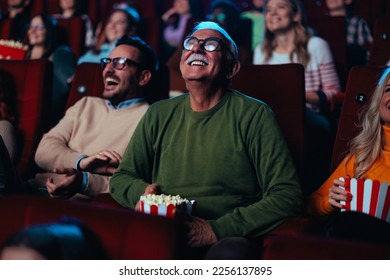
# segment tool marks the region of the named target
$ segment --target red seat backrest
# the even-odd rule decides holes
[[[71,18],[67,18],[57,19],[58,23],[59,30],[61,37],[61,43],[69,46],[73,52],[77,57],[84,53],[85,49],[85,41],[86,33],[85,24],[84,20],[80,17],[73,17]]]
[[[0,39],[8,39],[10,38],[11,28],[11,19],[7,18],[0,21]]]
[[[281,65],[242,65],[241,69],[237,75],[232,79],[232,88],[240,91],[243,93],[267,103],[274,112],[277,120],[284,135],[299,175],[303,177],[304,149],[304,125],[305,103],[304,69],[301,64],[283,64]]]
[[[31,15],[39,14],[41,13],[45,13],[46,11],[46,0],[34,0],[29,2],[31,2]]]
[[[348,74],[347,64],[348,62],[347,55],[346,32],[346,21],[345,17],[341,16],[324,16],[320,17],[311,19],[309,25],[312,28],[317,32],[317,35],[327,41],[331,50],[337,73],[339,77],[342,88],[344,89]]]
[[[309,25],[310,25],[311,18],[312,19],[314,19],[318,17],[321,17],[328,14],[329,12],[325,0],[301,0],[302,5],[303,9],[308,21]]]
[[[368,66],[356,66],[351,68],[348,78],[344,99],[342,106],[335,140],[333,148],[331,167],[331,173],[336,168],[347,154],[349,147],[349,143],[352,138],[356,136],[359,131],[358,127],[359,121],[359,115],[368,103],[377,84],[381,72],[383,71],[384,67]]]
[[[153,17],[143,18],[141,19],[140,30],[140,37],[146,41],[154,50],[157,56],[160,57],[161,53],[162,45],[162,31],[163,23],[160,17],[155,16]]]
[[[20,153],[17,165],[18,170],[23,179],[29,179],[34,176],[37,169],[34,158],[36,148],[43,134],[49,128],[50,117],[49,119],[52,85],[52,79],[53,67],[51,62],[47,60],[0,60],[0,67],[12,75],[16,86],[18,123],[17,128],[20,138],[18,149]]]
[[[375,26],[373,36],[373,42],[371,46],[369,59],[368,64],[371,65],[381,66],[385,65],[390,59],[390,17],[380,17],[375,22]]]
[[[46,12],[51,15],[55,14],[59,14],[60,12],[60,7],[59,2],[61,1],[53,0],[46,0]]]
[[[126,260],[136,259],[140,260],[153,259],[172,259],[176,257],[177,249],[177,228],[173,219],[143,214],[136,213],[128,209],[120,207],[115,208],[89,204],[85,202],[80,202],[69,200],[56,200],[48,197],[28,196],[9,196],[0,198],[0,228],[2,228],[0,235],[0,246],[13,234],[22,229],[33,225],[57,222],[63,217],[75,218],[92,230],[98,236],[107,252],[110,259],[119,260]]]
[[[386,260],[390,258],[389,246],[382,245],[350,240],[327,238],[311,235],[299,235],[295,236],[278,236],[272,239],[266,246],[262,257],[266,260],[377,260],[381,259]]]
[[[0,9],[2,13],[3,16],[6,12],[8,8],[8,4],[7,1],[0,1]]]
[[[104,88],[103,85],[102,71],[99,63],[83,63],[78,65],[74,75],[69,94],[68,101],[66,105],[65,110],[74,104],[84,96],[94,96],[101,97]]]

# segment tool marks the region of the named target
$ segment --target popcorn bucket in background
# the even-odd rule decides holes
[[[4,59],[11,60],[9,59],[16,60],[20,60],[24,59],[27,52],[27,46],[26,46],[19,42],[11,40],[0,40],[0,59]]]
[[[380,182],[377,180],[349,178],[339,178],[346,182],[345,190],[349,191],[352,195],[352,200],[348,202],[343,201],[340,203],[344,205],[344,207],[341,211],[352,211],[361,212],[369,215],[383,220],[390,223],[390,190],[388,182]]]

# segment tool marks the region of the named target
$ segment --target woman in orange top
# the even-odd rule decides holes
[[[344,186],[344,182],[338,179],[341,177],[350,177],[377,180],[390,182],[390,68],[387,68],[382,74],[366,111],[362,118],[361,131],[351,142],[350,152],[333,173],[318,190],[309,196],[308,201],[308,213],[312,215],[328,215],[342,208],[341,201],[348,201],[352,200],[352,194],[339,187]]]
[[[383,181],[384,182],[390,182],[390,68],[387,68],[382,74],[368,106],[367,110],[363,116],[361,126],[361,131],[356,137],[352,139],[349,153],[329,178],[325,182],[321,187],[308,197],[308,206],[307,211],[309,215],[326,216],[330,218],[324,228],[323,235],[327,237],[353,240],[390,245],[390,223],[363,213],[352,211],[339,212],[342,207],[341,201],[351,201],[353,198],[351,193],[343,189],[344,183],[340,178],[350,177]]]

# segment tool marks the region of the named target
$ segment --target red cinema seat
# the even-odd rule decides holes
[[[335,140],[333,148],[331,167],[331,172],[333,172],[347,154],[349,147],[349,143],[353,137],[355,137],[359,131],[358,127],[359,121],[359,115],[368,103],[377,84],[381,72],[383,71],[384,67],[374,66],[356,66],[351,69],[348,77],[344,99],[342,106]]]
[[[83,63],[77,66],[71,86],[70,90],[67,104],[65,110],[74,104],[84,96],[92,96],[101,97],[104,88],[103,85],[102,71],[99,63]]]
[[[268,104],[274,112],[278,122],[284,135],[293,158],[298,174],[302,177],[304,173],[303,169],[304,155],[304,125],[305,103],[304,69],[301,64],[283,64],[281,65],[242,65],[241,69],[237,75],[232,79],[232,88],[240,91],[245,94],[258,99]]]
[[[11,28],[11,19],[7,18],[0,21],[0,39],[8,39],[10,38]]]
[[[47,60],[0,60],[0,67],[12,75],[16,86],[18,123],[17,128],[19,139],[18,148],[20,152],[18,157],[17,168],[20,175],[23,179],[29,179],[34,176],[37,169],[34,158],[36,148],[44,132],[46,132],[50,124],[50,117],[49,119],[51,97],[53,68],[52,63]]]
[[[86,35],[85,24],[84,20],[80,17],[73,17],[69,18],[57,19],[61,39],[61,43],[62,43],[70,47],[74,54],[79,57],[84,53],[85,49],[85,39]]]
[[[49,197],[29,196],[8,196],[0,198],[0,239],[0,246],[13,234],[24,228],[34,225],[57,222],[64,217],[73,218],[78,220],[96,233],[111,260],[153,260],[176,259],[178,250],[178,233],[176,224],[173,219],[168,218],[137,213],[125,208],[112,208],[71,200],[57,200]]]
[[[324,16],[320,17],[311,19],[309,25],[316,31],[318,36],[324,39],[329,45],[333,58],[335,66],[342,87],[344,89],[348,73],[348,58],[347,54],[346,33],[346,21],[345,17],[341,16]]]
[[[329,239],[313,236],[301,235],[299,236],[279,236],[270,241],[267,245],[264,250],[263,258],[267,260],[388,260],[390,256],[389,246],[380,245],[358,241],[335,239]]]
[[[373,35],[373,42],[371,45],[370,54],[368,62],[369,65],[378,66],[384,66],[390,59],[390,17],[381,17],[376,20]]]

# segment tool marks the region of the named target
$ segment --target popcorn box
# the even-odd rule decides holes
[[[194,200],[190,201],[179,196],[174,196],[161,194],[161,195],[150,194],[148,195],[140,197],[141,207],[141,212],[148,214],[168,217],[170,218],[174,218],[176,208],[180,208],[184,210],[189,215],[191,215],[193,210]]]
[[[381,182],[377,180],[366,179],[346,178],[339,178],[346,182],[345,190],[349,191],[353,196],[351,201],[341,201],[345,208],[340,211],[354,211],[364,213],[369,215],[383,220],[390,223],[390,190],[388,182]]]
[[[18,60],[24,59],[27,52],[27,48],[20,43],[18,42],[7,40],[0,40],[0,59],[4,59],[11,60],[9,59]]]

